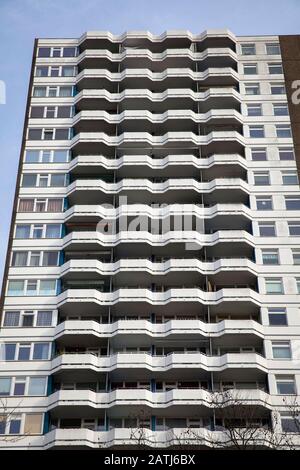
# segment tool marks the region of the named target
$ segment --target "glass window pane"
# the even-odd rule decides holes
[[[57,266],[58,262],[58,252],[54,251],[49,251],[51,252],[44,252],[43,257],[43,266]]]
[[[24,174],[22,180],[22,187],[34,187],[36,186],[37,176],[36,174]]]
[[[60,87],[59,92],[59,96],[62,97],[71,97],[72,95],[72,87]]]
[[[12,312],[5,312],[5,314],[3,326],[8,327],[17,327],[19,326],[20,312],[18,311],[14,311]]]
[[[46,238],[60,238],[61,234],[61,225],[55,224],[48,224],[46,227]]]
[[[15,237],[15,238],[20,239],[26,239],[30,237],[30,226],[29,224],[23,225],[19,224],[16,226]]]
[[[22,343],[19,347],[18,358],[18,360],[22,361],[23,360],[29,360],[30,356],[30,345],[22,345]]]
[[[65,174],[52,174],[51,177],[51,182],[50,186],[53,187],[61,187],[65,186]]]
[[[15,359],[16,345],[15,343],[6,343],[4,346],[4,360],[9,361],[9,360],[13,360]]]
[[[12,266],[19,267],[28,265],[27,264],[28,252],[13,252],[12,261]]]
[[[52,324],[52,311],[38,311],[37,317],[37,321],[36,325],[39,326],[51,326]]]
[[[27,150],[25,156],[25,162],[28,163],[35,163],[39,162],[39,150]]]
[[[7,377],[0,377],[0,396],[8,396],[10,395],[11,383],[11,378]]]
[[[41,396],[45,395],[46,391],[46,384],[47,378],[45,377],[30,377],[29,382],[29,384],[28,395],[35,396]]]
[[[25,393],[25,381],[23,382],[16,382],[14,386],[14,390],[13,395],[18,395],[23,396]]]
[[[21,281],[9,281],[8,286],[8,295],[13,296],[22,296],[24,292],[24,281],[20,280]]]
[[[9,434],[18,434],[20,433],[21,423],[21,419],[19,418],[11,418],[9,424]]]
[[[40,283],[40,289],[39,294],[42,295],[55,295],[56,293],[56,281],[54,280],[41,280]]]
[[[36,360],[48,360],[49,352],[49,343],[36,343],[35,345],[34,343],[33,359]]]
[[[58,163],[63,163],[68,161],[68,151],[66,150],[56,150],[55,152],[54,150],[53,161],[53,162]]]

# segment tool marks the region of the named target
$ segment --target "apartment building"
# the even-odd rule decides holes
[[[158,36],[142,31],[115,36],[107,32],[88,32],[78,39],[36,39],[3,287],[0,339],[0,448],[14,449],[89,448],[138,448],[140,444],[162,449],[184,443],[210,449],[217,442],[233,447],[226,431],[229,424],[240,428],[257,427],[296,438],[298,429],[294,411],[300,394],[300,195],[297,165],[300,161],[299,112],[293,94],[299,66],[299,36],[237,37],[228,30],[210,30],[196,36],[187,31],[171,31]],[[227,394],[239,410],[230,418],[214,399]]]

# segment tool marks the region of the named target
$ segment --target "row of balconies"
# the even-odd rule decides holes
[[[71,102],[75,105],[77,110],[103,110],[109,112],[115,112],[125,110],[142,110],[153,109],[158,113],[162,113],[170,110],[185,109],[200,113],[206,113],[213,109],[232,109],[238,111],[240,110],[241,96],[235,86],[225,86],[209,87],[204,91],[195,91],[186,87],[177,89],[175,88],[166,89],[160,92],[152,91],[152,87],[144,89],[127,88],[120,92],[111,92],[105,89],[84,89],[78,92]],[[51,98],[40,98],[32,97],[32,104],[50,103]],[[58,104],[57,99],[55,99],[55,104]]]
[[[178,48],[166,49],[162,52],[156,53],[148,49],[144,49],[126,48],[120,52],[114,53],[106,49],[87,49],[80,54],[77,58],[77,64],[79,71],[91,68],[100,68],[109,70],[111,72],[119,72],[125,69],[130,69],[145,68],[150,69],[154,72],[161,72],[167,68],[189,68],[195,71],[201,71],[211,67],[231,67],[237,70],[237,57],[235,52],[230,48],[208,48],[201,52],[194,51],[189,48]]]

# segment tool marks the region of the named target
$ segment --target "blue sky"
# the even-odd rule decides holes
[[[227,28],[238,35],[271,34],[300,34],[300,0],[141,0],[0,0],[0,46],[1,50],[0,69],[0,79],[5,81],[7,90],[6,105],[0,105],[0,285],[3,270],[12,206],[21,139],[33,43],[34,37],[77,37],[87,30],[108,30],[115,34],[119,34],[127,30],[148,30],[158,35],[168,29],[188,29],[194,33],[199,33],[206,29],[219,28]]]

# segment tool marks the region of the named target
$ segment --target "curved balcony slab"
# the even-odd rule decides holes
[[[170,336],[181,335],[186,335],[186,337],[198,335],[204,337],[220,337],[227,334],[252,334],[264,339],[264,326],[253,320],[224,320],[217,323],[205,323],[199,320],[171,320],[165,323],[157,324],[144,320],[121,320],[108,324],[101,324],[94,321],[84,320],[85,321],[73,320],[68,320],[55,327],[54,338],[58,339],[66,335],[70,336],[75,335],[91,335],[101,338],[110,338],[121,335],[147,335],[154,338],[166,338]]]
[[[154,292],[148,289],[142,288],[123,288],[110,292],[103,292],[93,289],[69,289],[57,296],[58,307],[66,303],[75,302],[95,303],[101,305],[114,305],[120,302],[128,302],[132,303],[139,302],[145,302],[154,305],[165,305],[171,302],[197,302],[207,305],[217,305],[223,302],[251,302],[260,306],[262,302],[260,294],[249,288],[224,288],[214,292],[206,292],[198,288],[173,288],[169,289],[164,292]]]
[[[51,372],[56,373],[63,370],[84,369],[100,372],[111,372],[116,370],[133,369],[141,369],[156,372],[165,372],[174,369],[200,369],[211,372],[221,372],[228,369],[256,369],[268,374],[268,359],[256,353],[230,353],[219,356],[207,356],[201,353],[174,353],[164,356],[153,356],[147,353],[128,353],[124,352],[106,356],[98,357],[92,354],[76,354],[66,353],[56,357],[51,362]]]

